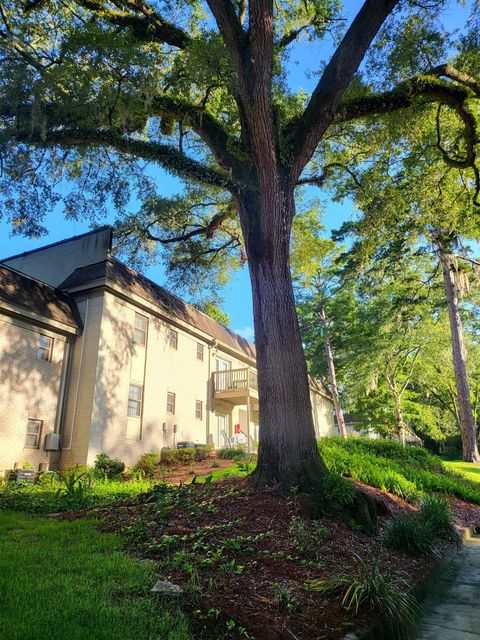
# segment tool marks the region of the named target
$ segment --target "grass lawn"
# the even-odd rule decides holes
[[[444,460],[444,465],[449,469],[456,472],[464,475],[470,480],[476,482],[480,484],[480,466],[475,464],[462,461],[458,461]]]
[[[187,620],[174,604],[166,602],[150,592],[155,579],[154,567],[139,562],[122,551],[120,538],[116,535],[97,532],[94,521],[80,520],[68,523],[24,514],[0,511],[0,639],[5,640],[84,640],[90,638],[97,640],[191,640]]]

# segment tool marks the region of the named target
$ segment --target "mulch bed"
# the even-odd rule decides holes
[[[305,511],[304,497],[285,498],[273,490],[254,492],[248,479],[231,478],[209,485],[195,485],[183,488],[184,496],[166,512],[157,508],[158,494],[144,494],[133,501],[97,508],[93,514],[102,521],[101,530],[126,533],[129,549],[138,556],[159,561],[159,578],[186,586],[187,603],[196,614],[197,637],[209,639],[246,637],[258,640],[311,640],[343,638],[348,631],[375,621],[375,611],[364,611],[353,617],[343,609],[335,597],[310,593],[303,588],[308,578],[341,576],[351,571],[360,557],[365,562],[379,561],[381,567],[399,573],[414,586],[428,573],[438,558],[415,558],[383,547],[379,536],[392,517],[411,512],[416,509],[401,499],[357,482],[358,488],[385,504],[388,514],[379,518],[378,534],[370,537],[326,516],[317,521],[328,530],[328,537],[321,542],[319,558],[313,559],[312,548],[299,548],[290,530],[292,519]],[[452,509],[457,525],[461,527],[480,525],[480,507],[452,499]],[[278,584],[289,587],[293,606],[280,602]],[[70,519],[93,515],[90,510],[61,516]],[[442,557],[451,551],[451,546],[441,543],[437,554]],[[242,542],[238,548],[233,547],[240,536],[252,536],[252,540]],[[180,552],[188,560],[172,563],[172,557]],[[165,535],[175,539],[172,549],[165,546]],[[222,549],[220,559],[209,561],[218,549]],[[247,635],[239,636],[238,627],[245,627]]]
[[[199,477],[206,476],[214,472],[225,468],[234,466],[235,462],[230,459],[224,459],[216,458],[215,466],[211,466],[214,460],[210,457],[204,460],[196,461],[189,465],[177,465],[173,466],[163,475],[158,479],[164,482],[175,484],[184,483],[191,480],[195,476]]]

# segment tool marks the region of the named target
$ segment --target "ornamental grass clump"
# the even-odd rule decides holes
[[[324,595],[329,594],[336,594],[342,606],[348,611],[357,614],[361,608],[367,608],[379,614],[381,623],[385,631],[395,638],[400,639],[408,637],[415,620],[419,616],[420,608],[418,603],[410,591],[409,584],[401,577],[389,571],[382,571],[377,561],[364,561],[354,553],[355,567],[352,572],[344,576],[308,580],[305,585],[306,590]]]
[[[423,556],[431,554],[434,550],[435,535],[429,523],[420,515],[415,514],[396,518],[392,521],[383,538],[386,545],[397,550],[416,556]]]
[[[434,494],[423,497],[419,504],[419,516],[428,524],[435,536],[448,539],[454,537],[455,533],[455,529],[453,519],[449,502],[444,497]]]

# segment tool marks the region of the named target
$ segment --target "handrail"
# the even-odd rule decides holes
[[[213,384],[215,392],[223,391],[236,390],[258,389],[257,378],[256,372],[249,368],[238,368],[236,369],[227,369],[213,372]]]

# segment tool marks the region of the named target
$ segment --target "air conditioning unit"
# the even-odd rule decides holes
[[[45,442],[45,450],[48,451],[58,451],[60,448],[60,434],[56,433],[50,433],[46,435]]]

